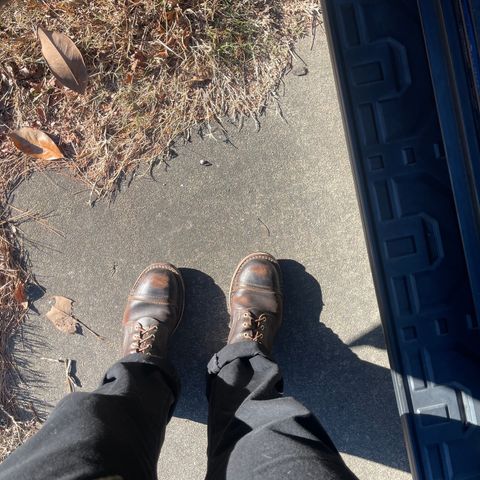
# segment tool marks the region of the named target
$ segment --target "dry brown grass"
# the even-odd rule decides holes
[[[12,416],[8,425],[2,427],[0,433],[2,435],[0,439],[0,463],[12,452],[29,438],[38,430],[40,423],[33,419],[28,421],[20,422],[18,421]]]
[[[219,122],[222,117],[236,120],[245,115],[255,117],[261,111],[288,64],[292,42],[305,32],[308,22],[318,10],[317,2],[309,0],[158,0],[47,1],[26,0],[8,3],[3,9],[0,31],[0,58],[1,94],[0,143],[10,128],[33,126],[44,130],[57,140],[68,158],[62,162],[51,162],[48,167],[67,167],[99,195],[115,190],[119,183],[142,162],[154,162],[162,159],[174,139],[207,122]],[[65,33],[73,39],[83,54],[91,80],[84,96],[57,87],[43,59],[34,32],[37,25]],[[19,157],[9,142],[2,147],[2,154],[13,162]],[[44,163],[30,161],[26,168],[45,168]]]
[[[17,328],[27,314],[27,310],[22,304],[26,297],[25,287],[28,283],[29,279],[28,269],[26,267],[22,249],[18,241],[16,225],[23,215],[11,217],[11,210],[8,206],[8,194],[4,191],[0,200],[0,462],[12,451],[35,432],[39,423],[36,418],[25,421],[17,421],[18,406],[14,392],[17,376],[12,353],[12,338]],[[2,160],[0,164],[0,178],[4,180],[12,174]]]
[[[0,462],[12,451],[34,432],[37,424],[35,420],[21,422],[14,420],[17,413],[17,404],[13,389],[15,382],[16,371],[12,357],[12,347],[11,342],[13,334],[26,315],[26,310],[22,305],[19,297],[28,280],[28,275],[23,266],[23,262],[14,224],[7,216],[9,210],[2,203],[0,214]]]
[[[289,66],[293,43],[317,22],[320,0],[66,0],[60,1],[14,0],[5,3],[0,0],[0,407],[1,458],[28,434],[31,424],[15,423],[15,400],[11,386],[13,367],[10,342],[13,333],[27,312],[21,305],[21,290],[28,282],[28,269],[24,265],[9,198],[16,185],[32,172],[47,169],[64,169],[89,186],[94,196],[104,196],[117,190],[121,183],[142,164],[154,165],[166,158],[174,141],[182,136],[188,137],[193,128],[208,129],[213,123],[222,128],[222,121],[240,122],[243,117],[257,118],[272,98],[283,74]],[[55,82],[44,61],[34,32],[37,26],[64,33],[74,41],[84,56],[90,78],[85,95],[80,95],[61,87]],[[66,156],[64,160],[50,162],[28,158],[17,152],[7,138],[8,131],[25,126],[43,129],[59,144]]]

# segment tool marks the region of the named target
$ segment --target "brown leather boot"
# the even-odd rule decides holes
[[[134,353],[141,353],[154,356],[166,357],[168,340],[179,325],[183,313],[185,293],[183,280],[178,269],[169,263],[158,263],[150,266],[141,273],[130,292],[125,310],[123,319],[124,335],[123,352],[124,356]]]
[[[282,322],[283,302],[281,288],[281,273],[279,264],[273,256],[267,253],[255,253],[249,255],[242,260],[235,271],[230,288],[229,303],[229,309],[231,316],[228,344],[243,341],[255,341],[264,346],[268,352],[272,351],[274,338]]]

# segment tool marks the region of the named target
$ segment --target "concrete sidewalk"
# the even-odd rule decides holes
[[[88,207],[89,194],[79,184],[58,175],[36,175],[17,190],[15,204],[21,208],[53,213],[48,223],[66,234],[62,239],[35,222],[24,226],[35,274],[46,293],[34,303],[42,316],[32,316],[17,340],[17,356],[29,387],[21,389],[24,400],[33,399],[44,416],[65,393],[64,366],[41,358],[67,357],[76,360],[76,374],[85,391],[95,387],[105,369],[118,357],[121,338],[120,322],[128,289],[142,269],[153,261],[167,260],[183,268],[188,294],[185,320],[176,335],[171,354],[183,381],[183,394],[167,434],[159,464],[160,479],[201,479],[205,472],[207,402],[204,393],[205,366],[211,354],[221,347],[228,333],[225,297],[233,270],[241,257],[252,251],[265,250],[283,260],[286,291],[286,317],[275,354],[285,374],[285,392],[296,396],[317,414],[353,471],[362,479],[376,478],[405,479],[410,478],[385,350],[327,46],[321,30],[313,51],[308,41],[299,46],[300,55],[308,65],[309,74],[301,77],[287,76],[282,104],[285,121],[271,109],[258,133],[250,123],[241,132],[232,131],[230,144],[210,138],[177,148],[178,156],[166,170],[158,166],[154,178],[138,178],[110,205],[100,202],[93,209]],[[75,316],[109,340],[101,342],[83,328],[83,335],[69,336],[55,330],[44,316],[51,295],[62,295],[75,300]],[[212,166],[201,165],[200,160],[208,160]]]

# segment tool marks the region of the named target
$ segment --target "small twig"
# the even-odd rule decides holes
[[[18,425],[18,423],[12,415],[6,411],[2,405],[0,403],[0,409],[11,421],[14,425]]]
[[[40,360],[43,360],[53,362],[64,363],[67,361],[64,359],[60,358],[56,359],[47,357],[40,357]]]
[[[102,336],[96,332],[83,322],[78,319],[79,318],[74,317],[76,321],[89,331],[95,336],[99,339],[103,341],[105,340],[105,337]]]
[[[32,401],[30,401],[29,404],[31,410],[34,416],[35,420],[39,423],[43,423],[35,407],[34,406]]]
[[[38,223],[49,231],[50,231],[60,237],[65,238],[65,235],[59,230],[53,227],[43,218],[42,218],[41,214],[27,210],[23,210],[11,204],[7,205],[13,209],[22,213],[19,216],[9,219],[9,221],[18,221],[24,218],[28,220],[32,220]]]
[[[296,57],[304,66],[307,66],[307,64],[306,62],[299,54],[294,48],[290,48],[289,50],[292,56],[292,57]]]
[[[40,357],[41,360],[52,362],[61,363],[65,364],[65,379],[69,392],[71,393],[75,391],[75,387],[78,386],[75,378],[72,373],[72,360],[68,358],[60,358],[56,359],[47,357]]]
[[[257,218],[257,219],[265,228],[267,232],[267,236],[270,237],[270,230],[268,226],[258,217]]]
[[[185,60],[185,58],[184,58],[179,55],[167,45],[159,39],[157,39],[158,44],[159,43],[166,49],[172,53],[177,57],[182,60]]]
[[[66,382],[70,393],[74,392],[77,385],[76,381],[73,375],[72,374],[72,360],[67,358],[66,361],[66,366],[65,370],[66,378]]]
[[[97,191],[96,190],[97,182],[95,182],[91,189],[89,197],[88,204],[91,207],[93,207],[95,203],[96,199],[94,200],[92,200],[92,199],[94,192],[98,195]]]

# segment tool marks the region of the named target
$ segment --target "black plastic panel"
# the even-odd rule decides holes
[[[467,0],[421,0],[418,5],[420,11],[439,117],[456,205],[473,296],[477,312],[480,311],[480,153],[478,138],[478,120],[476,79],[479,60],[471,10]]]
[[[453,479],[480,479],[480,331],[475,309],[452,187],[432,84],[419,10],[416,1],[342,0],[324,0],[324,14],[349,143],[351,159],[392,371],[392,375],[414,478],[434,480]]]

